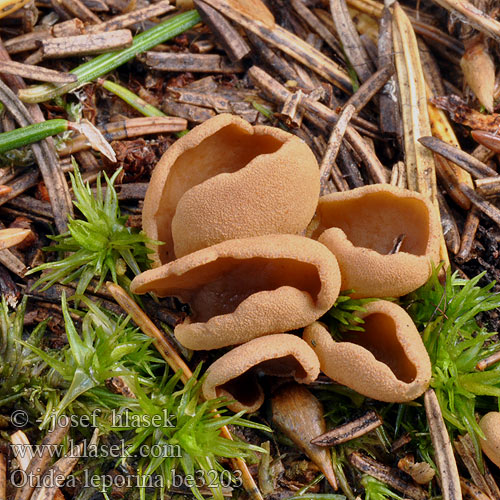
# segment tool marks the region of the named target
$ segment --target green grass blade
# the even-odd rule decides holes
[[[154,27],[134,37],[132,45],[125,49],[101,55],[88,62],[83,64],[70,72],[78,76],[77,82],[62,85],[44,84],[30,87],[19,91],[19,96],[22,101],[30,103],[36,103],[43,102],[66,93],[80,86],[106,74],[132,59],[137,55],[154,47],[180,34],[199,23],[201,19],[196,10],[190,10],[168,19]]]
[[[28,145],[39,141],[47,137],[61,133],[68,130],[68,121],[63,119],[53,119],[19,128],[6,132],[0,133],[0,153],[2,153]]]

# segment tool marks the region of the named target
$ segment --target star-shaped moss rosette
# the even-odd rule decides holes
[[[110,179],[104,172],[106,186],[104,190],[99,174],[95,195],[92,190],[89,183],[85,183],[76,165],[75,170],[70,176],[75,199],[74,204],[82,214],[84,219],[69,218],[67,233],[52,237],[56,244],[44,249],[53,252],[60,252],[61,256],[68,254],[59,260],[45,263],[36,267],[26,274],[32,274],[41,271],[47,271],[34,283],[33,288],[41,286],[43,291],[57,283],[64,285],[77,280],[76,296],[82,295],[93,279],[98,279],[97,290],[110,275],[113,281],[128,289],[130,280],[126,273],[128,267],[136,275],[141,273],[141,266],[145,267],[149,264],[147,244],[155,243],[144,235],[126,226],[127,217],[121,215],[114,183],[121,170],[117,170]]]
[[[218,398],[207,401],[203,401],[202,388],[205,377],[200,377],[201,363],[182,389],[176,390],[181,375],[180,371],[172,377],[165,376],[156,386],[154,391],[148,395],[139,387],[136,392],[137,399],[131,401],[127,409],[128,418],[123,421],[132,423],[123,427],[114,427],[114,431],[133,431],[134,435],[127,443],[128,456],[133,457],[137,450],[146,447],[164,449],[165,453],[157,453],[139,459],[138,470],[145,479],[158,473],[166,482],[165,487],[170,488],[174,471],[196,478],[210,489],[214,499],[223,500],[222,483],[228,486],[241,482],[239,472],[232,473],[221,465],[221,458],[240,458],[257,461],[254,452],[267,453],[264,449],[241,440],[235,437],[231,440],[224,438],[221,434],[221,430],[224,426],[233,425],[252,428],[267,432],[272,432],[267,426],[242,418],[244,411],[231,415],[227,415],[226,398]],[[194,481],[190,492],[199,500],[205,499]],[[158,424],[137,427],[134,422],[155,422]]]
[[[42,429],[53,418],[62,414],[71,403],[81,396],[96,388],[103,386],[108,379],[119,376],[124,377],[130,387],[135,387],[137,378],[135,370],[129,369],[129,365],[137,366],[137,358],[147,360],[147,350],[151,340],[131,326],[128,319],[119,319],[115,321],[112,317],[103,312],[95,303],[84,297],[80,299],[89,309],[82,319],[81,335],[78,332],[69,310],[65,294],[63,294],[61,304],[68,341],[68,345],[62,350],[50,353],[26,341],[18,340],[19,343],[28,348],[52,368],[58,372],[67,385],[65,392],[63,397],[51,413],[47,413],[41,424]]]
[[[421,333],[432,364],[432,376],[430,384],[435,391],[446,423],[452,434],[469,432],[476,449],[478,462],[482,462],[480,450],[480,439],[485,437],[475,417],[477,402],[489,396],[496,398],[500,397],[500,367],[498,363],[483,371],[475,369],[479,362],[498,350],[498,343],[492,343],[488,340],[496,334],[479,325],[476,318],[482,313],[500,307],[500,294],[492,291],[495,281],[485,286],[478,286],[485,272],[469,280],[459,278],[457,273],[452,274],[448,269],[444,285],[438,280],[439,269],[435,269],[429,281],[405,299],[407,309]]]

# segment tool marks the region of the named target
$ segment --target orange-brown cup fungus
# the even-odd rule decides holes
[[[159,297],[176,296],[190,305],[192,314],[182,323],[176,326],[175,334],[180,343],[187,348],[197,350],[207,350],[240,344],[260,336],[289,331],[309,325],[332,307],[338,295],[341,278],[336,260],[325,246],[311,239],[296,235],[268,235],[257,237],[226,241],[198,251],[157,268],[144,272],[132,281],[131,292],[138,293],[155,292]]]
[[[491,461],[500,467],[500,412],[489,412],[480,420],[479,425],[485,436],[485,439],[480,440],[481,447],[483,451]]]
[[[342,334],[342,341],[335,341],[327,329],[321,324],[317,322],[304,329],[303,339],[312,347],[319,359],[322,371],[330,378],[368,397],[385,402],[408,402],[418,397],[427,389],[431,375],[431,363],[423,342],[411,318],[399,305],[386,301],[378,300],[364,305],[365,312],[360,312],[358,316],[364,320],[363,331],[348,331]]]
[[[309,345],[300,338],[289,334],[274,334],[254,339],[233,349],[216,360],[207,370],[208,374],[203,384],[203,393],[206,400],[224,396],[234,403],[228,404],[228,408],[235,412],[243,410],[250,412],[258,410],[264,401],[264,393],[258,381],[259,374],[281,377],[293,377],[297,382],[307,384],[313,382],[319,374],[320,367],[318,358]]]
[[[313,153],[301,139],[278,128],[252,125],[237,116],[222,113],[196,127],[169,147],[154,169],[144,202],[143,217],[143,228],[148,237],[165,243],[154,248],[153,258],[157,266],[188,254],[226,240],[278,233],[298,234],[305,229],[313,217],[319,196],[319,168]]]
[[[337,258],[342,276],[342,290],[355,290],[354,297],[398,297],[413,291],[425,283],[430,276],[432,269],[431,261],[437,264],[439,259],[440,225],[436,210],[426,198],[418,193],[386,184],[375,184],[354,189],[350,191],[329,194],[320,198],[316,216],[310,228],[312,237],[327,246]]]

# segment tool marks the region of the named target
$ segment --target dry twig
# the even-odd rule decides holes
[[[6,497],[7,487],[7,463],[5,455],[2,453],[0,453],[0,500],[6,500],[7,496]]]
[[[36,66],[9,61],[2,61],[0,68],[0,73],[16,75],[30,79],[46,82],[63,83],[73,82],[77,80],[77,76],[70,73],[63,73],[45,68],[40,66]]]
[[[498,176],[493,177],[478,179],[476,181],[476,187],[478,192],[482,195],[488,197],[493,197],[497,196],[500,192],[500,176],[496,175]]]
[[[444,422],[438,400],[433,389],[428,389],[424,395],[424,401],[429,428],[437,464],[440,474],[443,500],[461,500],[462,498],[459,475],[449,436]]]
[[[58,161],[52,144],[46,140],[42,140],[40,143],[36,143],[31,146],[41,172],[46,184],[54,213],[55,221],[59,232],[64,232],[67,227],[67,216],[72,214],[72,206],[67,183]],[[25,106],[4,83],[0,80],[0,98],[15,118],[20,126],[26,126],[35,122]]]
[[[291,0],[291,4],[295,11],[300,15],[309,26],[313,30],[338,54],[342,54],[342,50],[339,43],[331,32],[310,9],[308,9],[303,0]]]
[[[123,29],[121,30],[58,38],[49,38],[41,41],[41,45],[42,53],[44,58],[61,58],[74,56],[93,55],[126,48],[132,46],[132,34],[130,30]]]
[[[366,82],[375,70],[373,64],[364,47],[348,10],[345,0],[330,0],[330,8],[337,32],[342,42],[342,46],[351,64],[362,82]]]
[[[373,410],[368,410],[363,416],[339,426],[313,439],[311,443],[324,447],[335,446],[344,443],[364,435],[382,425],[383,422],[379,415]]]
[[[355,110],[354,106],[348,104],[344,109],[331,133],[326,150],[323,157],[320,167],[320,176],[321,194],[327,194],[329,177],[331,176],[337,190],[342,191],[348,190],[349,188],[345,180],[335,167],[335,163],[345,132]]]
[[[469,257],[475,238],[476,232],[478,228],[479,224],[479,210],[474,207],[468,212],[467,216],[462,233],[461,240],[460,248],[457,254],[457,258],[463,261],[467,261]]]
[[[28,438],[22,430],[19,430],[10,435],[14,456],[15,456],[21,470],[26,471],[33,456],[32,448]]]
[[[88,26],[85,28],[87,33],[103,32],[119,30],[164,14],[174,9],[174,6],[170,4],[169,0],[162,0],[146,7],[114,17],[105,22],[94,25]],[[62,36],[55,33],[54,36]]]
[[[419,486],[412,484],[401,478],[400,471],[380,463],[370,457],[359,452],[352,452],[348,457],[349,462],[355,467],[365,473],[385,483],[404,494],[405,496],[414,500],[427,500],[428,496],[426,492]]]
[[[55,497],[56,493],[63,484],[66,478],[71,472],[79,460],[84,449],[84,444],[83,442],[75,447],[72,447],[66,455],[55,462],[53,466],[48,469],[47,474],[54,478],[54,481],[44,484],[33,493],[31,500],[51,500]]]
[[[229,21],[216,10],[208,5],[203,0],[195,0],[194,2],[204,22],[209,26],[211,31],[223,47],[230,60],[234,63],[239,61],[249,54],[251,50],[247,43]]]
[[[498,176],[497,172],[467,153],[460,149],[447,143],[436,137],[430,136],[423,136],[418,139],[421,144],[438,154],[448,159],[468,172],[476,178],[493,177]],[[473,186],[467,186],[471,188]]]
[[[460,19],[469,24],[478,30],[495,39],[500,42],[500,23],[481,10],[472,3],[465,0],[433,0],[438,4],[454,14]]]
[[[419,46],[422,64],[426,81],[426,89],[429,100],[427,105],[432,133],[436,137],[456,148],[460,149],[460,145],[446,114],[432,103],[429,99],[445,93],[445,92],[438,66],[424,43],[420,41]],[[436,172],[438,177],[441,181],[450,196],[457,204],[466,209],[470,209],[470,202],[461,192],[458,187],[461,182],[473,187],[473,182],[470,174],[453,163],[440,156],[435,156]]]
[[[466,479],[461,477],[460,481],[463,497],[467,500],[491,500],[489,496],[470,481]]]
[[[443,234],[447,247],[453,254],[457,254],[459,250],[461,240],[457,224],[448,205],[444,196],[438,190],[438,200],[441,219],[441,223]]]
[[[53,0],[53,6],[57,5],[69,13],[74,17],[78,18],[83,21],[90,23],[97,24],[101,22],[100,18],[96,15],[80,0]]]
[[[493,204],[486,200],[473,189],[466,185],[462,184],[460,187],[461,191],[468,197],[472,204],[489,217],[499,225],[500,225],[500,210]]]
[[[481,472],[476,459],[476,452],[470,436],[468,434],[458,437],[454,444],[456,450],[468,471],[475,485],[481,490],[487,494],[490,499],[495,500],[500,500],[500,490],[491,473],[486,462],[483,461],[484,473]]]
[[[56,420],[53,429],[51,429],[41,443],[41,452],[34,455],[26,471],[27,477],[35,479],[26,482],[17,490],[15,500],[29,500],[33,492],[38,479],[44,474],[52,457],[52,449],[54,445],[60,444],[70,429],[70,420],[67,416],[62,416]]]
[[[393,31],[395,58],[401,99],[400,106],[403,119],[405,151],[408,185],[411,190],[418,191],[427,196],[436,204],[436,188],[435,167],[432,154],[420,145],[417,141],[418,137],[431,135],[431,131],[426,103],[427,99],[425,85],[416,38],[409,19],[397,2],[394,7],[394,14]]]
[[[20,194],[33,187],[38,183],[40,177],[40,173],[35,170],[29,170],[29,171],[14,179],[14,181],[8,184],[10,191],[4,195],[0,196],[0,206],[9,201],[15,198]]]
[[[394,135],[401,135],[400,130],[402,126],[398,108],[398,103],[396,81],[395,77],[391,76],[380,92],[379,103],[379,121],[381,130],[386,133]],[[394,65],[394,60],[393,56],[394,48],[392,28],[392,12],[386,7],[380,20],[380,28],[378,42],[378,64],[380,68]]]
[[[142,58],[147,65],[153,69],[161,71],[168,71],[183,72],[188,71],[192,72],[215,73],[239,73],[244,71],[243,65],[239,63],[231,63],[222,56],[214,54],[171,53],[169,52],[157,52],[147,51]]]
[[[380,91],[392,76],[394,73],[394,67],[392,63],[383,67],[379,70],[371,75],[347,101],[344,106],[351,105],[355,106],[355,111],[358,112],[365,107],[368,102]]]
[[[297,36],[278,25],[275,25],[271,27],[245,13],[234,9],[232,5],[222,0],[205,0],[208,4],[239,24],[247,30],[252,32],[270,44],[281,50],[303,64],[343,90],[348,91],[351,89],[351,82],[346,72],[335,63],[322,53],[315,49]]]
[[[152,134],[186,131],[187,126],[187,122],[184,118],[170,117],[142,117],[140,118],[133,118],[123,121],[111,122],[105,126],[98,128],[108,142]],[[78,135],[73,139],[66,142],[65,147],[59,150],[59,156],[63,157],[87,149],[91,147],[86,137],[82,135]]]
[[[491,366],[499,362],[500,362],[500,351],[494,353],[486,358],[482,360],[476,365],[476,369],[480,371],[484,371],[485,370]]]
[[[300,88],[297,92],[291,93],[284,103],[280,112],[275,114],[278,118],[284,121],[288,127],[296,129],[301,127],[303,116],[303,108],[300,107],[300,102],[304,95]]]
[[[432,135],[427,105],[426,85],[421,63],[417,40],[413,29],[408,17],[397,2],[394,6],[393,31],[393,38],[400,99],[400,107],[403,118],[405,160],[407,167],[407,178],[408,188],[428,196],[438,211],[437,192],[436,169],[432,153],[424,148],[417,140],[422,136]],[[442,236],[440,251],[440,255],[446,266],[449,266],[449,259],[445,242]]]
[[[20,278],[24,278],[27,268],[25,264],[12,252],[8,249],[3,249],[5,250],[0,250],[0,263]]]
[[[367,144],[359,133],[351,126],[347,126],[345,133],[346,138],[356,152],[361,158],[374,182],[379,182],[383,183],[387,182],[387,175],[385,169],[377,157],[375,153]],[[277,102],[284,103],[288,97],[290,93],[287,89],[260,68],[253,66],[248,70],[248,74],[252,81],[266,93],[270,97]],[[306,116],[314,123],[323,128],[322,120],[332,123],[336,123],[338,119],[338,114],[324,105],[309,98],[304,96],[300,104],[306,110]]]

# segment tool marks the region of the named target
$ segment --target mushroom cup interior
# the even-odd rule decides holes
[[[250,133],[235,124],[230,124],[204,139],[196,146],[183,152],[170,167],[169,174],[160,199],[155,217],[158,233],[158,239],[166,244],[158,247],[160,259],[163,263],[174,259],[173,241],[171,231],[171,222],[174,216],[178,202],[189,189],[207,180],[220,174],[233,173],[243,168],[251,161],[259,155],[275,153],[284,143],[267,134]]]
[[[216,392],[217,396],[222,395],[222,390],[230,394],[236,400],[246,406],[253,406],[258,400],[261,394],[261,390],[258,384],[258,378],[259,374],[283,377],[290,376],[300,379],[307,377],[307,374],[302,366],[293,355],[287,355],[283,357],[266,360],[258,364],[253,366],[248,370],[240,375],[217,387]]]
[[[181,275],[171,275],[166,278],[161,278],[148,284],[148,290],[152,290],[161,296],[178,296],[181,300],[190,304],[192,313],[191,318],[193,322],[205,322],[213,317],[233,313],[240,304],[250,296],[258,292],[275,290],[283,286],[290,286],[309,294],[312,300],[316,300],[321,288],[321,280],[315,265],[288,258],[270,258],[256,257],[245,259],[239,259],[231,257],[220,257],[214,261],[193,268]]]
[[[359,198],[321,203],[318,208],[319,224],[312,236],[315,240],[328,228],[336,227],[341,229],[354,246],[371,249],[383,255],[391,253],[397,238],[404,235],[400,251],[419,256],[425,255],[430,237],[429,231],[430,215],[426,204],[420,199],[399,197],[387,192],[365,194]]]
[[[349,331],[341,337],[343,341],[359,345],[371,352],[376,359],[389,367],[399,381],[407,383],[413,382],[416,378],[417,374],[417,370],[415,366],[408,358],[403,348],[396,335],[396,325],[393,319],[388,315],[381,313],[375,313],[367,315],[363,318],[365,322],[363,325],[364,331]]]

